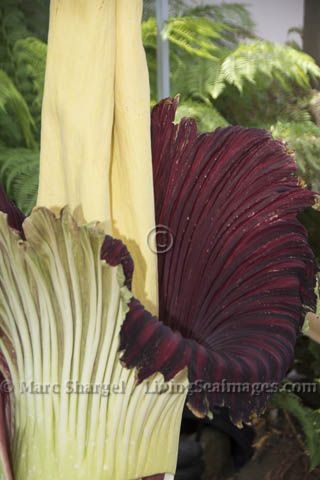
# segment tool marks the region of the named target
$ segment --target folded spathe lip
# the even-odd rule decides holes
[[[160,308],[159,321],[144,310],[137,300],[131,300],[130,309],[121,331],[122,360],[129,368],[137,367],[139,382],[159,370],[168,381],[182,368],[188,366],[189,383],[201,388],[189,395],[188,405],[199,416],[206,415],[216,404],[229,406],[233,422],[247,421],[252,410],[261,413],[269,395],[268,388],[253,397],[250,388],[237,393],[220,388],[223,381],[234,383],[277,383],[282,380],[293,359],[295,341],[306,311],[315,307],[314,287],[316,266],[314,256],[308,245],[306,231],[296,218],[297,212],[314,203],[314,194],[299,187],[295,172],[295,162],[282,143],[273,139],[270,133],[259,129],[236,127],[219,128],[213,133],[197,134],[195,120],[183,119],[178,126],[173,124],[178,98],[163,100],[152,112],[152,140],[156,219],[157,224],[166,226],[174,238],[171,248],[163,254],[158,254]]]
[[[24,238],[24,235],[22,227],[23,222],[26,218],[22,211],[17,207],[15,205],[12,201],[8,199],[3,188],[0,183],[0,211],[4,212],[8,215],[7,220],[10,227],[16,230],[21,234],[22,238]]]

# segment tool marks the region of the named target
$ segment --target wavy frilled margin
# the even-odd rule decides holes
[[[306,231],[296,219],[296,212],[313,203],[313,194],[299,187],[295,175],[295,164],[283,145],[261,130],[230,127],[207,134],[197,134],[194,120],[183,119],[179,125],[172,125],[177,101],[168,99],[155,108],[152,117],[153,158],[157,223],[168,227],[174,240],[171,249],[159,255],[160,319],[153,317],[130,292],[133,273],[132,259],[122,242],[105,236],[99,225],[79,226],[66,208],[58,218],[46,208],[39,208],[27,219],[0,193],[0,221],[0,362],[2,375],[15,387],[9,395],[1,391],[0,414],[1,433],[0,452],[5,478],[18,480],[63,479],[130,480],[175,472],[181,415],[187,392],[189,408],[199,416],[207,415],[215,405],[227,405],[234,422],[248,421],[251,411],[262,412],[269,392],[265,389],[283,378],[292,361],[294,345],[306,311],[314,307],[315,260],[307,242]],[[163,376],[169,384],[162,385]]]
[[[164,254],[158,254],[160,309],[160,322],[145,311],[135,298],[130,302],[130,310],[121,331],[122,360],[129,368],[137,366],[139,382],[159,370],[168,381],[180,370],[186,366],[191,387],[188,399],[189,408],[197,415],[204,416],[216,405],[229,406],[232,420],[237,423],[248,420],[251,412],[261,413],[272,388],[283,379],[293,360],[295,342],[306,312],[315,307],[315,259],[308,245],[306,231],[296,218],[297,213],[314,202],[313,193],[300,188],[295,174],[296,164],[281,142],[274,140],[268,132],[259,129],[236,127],[219,128],[213,133],[198,134],[195,121],[191,119],[183,119],[178,126],[173,124],[178,99],[166,99],[154,108],[152,115],[152,138],[156,217],[157,224],[167,226],[174,239],[172,248]]]
[[[175,473],[181,415],[187,391],[186,371],[182,371],[170,385],[168,393],[159,393],[162,377],[159,373],[142,385],[136,385],[135,372],[122,366],[119,359],[119,332],[129,307],[132,295],[129,289],[133,266],[131,258],[122,243],[104,235],[103,229],[98,226],[78,226],[68,209],[63,209],[59,218],[45,208],[36,209],[23,223],[24,241],[21,226],[22,217],[15,216],[16,222],[11,228],[10,203],[0,207],[9,212],[8,216],[0,212],[0,344],[2,373],[14,387],[10,395],[11,417],[2,407],[5,396],[1,393],[1,425],[6,422],[7,428],[1,428],[0,447],[3,471],[6,479],[23,480],[63,479],[132,480],[164,472]],[[171,394],[176,382],[179,387],[179,394]],[[9,436],[5,440],[5,429]]]

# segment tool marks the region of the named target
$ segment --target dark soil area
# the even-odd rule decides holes
[[[178,467],[175,480],[320,480],[320,467],[310,471],[310,464],[305,442],[304,434],[298,421],[288,413],[280,409],[269,407],[261,418],[252,420],[252,425],[239,429],[231,423],[225,410],[218,408],[213,421],[200,421],[185,410],[182,426],[182,433],[180,441]]]
[[[205,471],[200,480],[320,480],[320,466],[310,472],[310,465],[305,445],[304,436],[298,423],[290,414],[276,409],[269,409],[263,417],[253,423],[255,438],[253,443],[254,453],[250,460],[241,468],[236,470],[233,465],[233,460],[230,443],[230,437],[226,434],[206,427],[201,434],[201,441],[204,451]]]

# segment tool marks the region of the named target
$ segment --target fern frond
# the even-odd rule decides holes
[[[36,125],[25,100],[19,91],[18,91],[13,82],[9,77],[6,72],[0,69],[0,111],[4,115],[10,116],[10,112],[13,112],[15,118],[21,128],[26,146],[32,148],[36,146],[36,142],[33,135],[32,130]]]
[[[175,67],[172,71],[170,78],[172,95],[181,94],[183,100],[189,98],[206,103],[211,105],[210,98],[210,93],[216,84],[216,79],[219,74],[220,68],[220,63],[208,61],[207,59],[199,57],[194,57],[192,63],[190,63],[187,69],[183,58],[175,63]]]
[[[284,46],[263,40],[241,44],[223,61],[218,82],[223,84],[227,82],[235,86],[241,91],[245,80],[253,82],[258,73],[270,77],[277,78],[284,90],[288,90],[294,81],[303,88],[310,88],[310,83],[309,76],[315,78],[320,76],[320,69],[310,56],[289,46]],[[212,94],[213,98],[217,98],[217,94],[213,90]]]
[[[202,17],[190,17],[183,16],[179,17],[171,17],[162,32],[163,36],[168,38],[174,48],[176,45],[180,50],[189,54],[207,58],[211,60],[216,61],[229,52],[223,49],[223,46],[219,43],[223,38],[224,32],[234,30],[227,26]],[[144,47],[156,49],[157,43],[157,26],[155,18],[151,17],[147,21],[142,23],[142,36]]]
[[[167,36],[172,43],[176,45],[181,49],[192,55],[197,55],[218,62],[222,55],[226,55],[221,46],[216,45],[217,40],[221,40],[223,37],[222,32],[225,31],[232,30],[232,28],[218,23],[203,17],[171,17],[164,30],[163,34]]]
[[[205,17],[218,23],[232,27],[233,31],[225,32],[225,40],[230,48],[234,47],[240,38],[251,38],[255,36],[254,31],[255,25],[250,12],[246,6],[240,3],[223,3],[219,5],[214,5],[204,4],[195,6],[191,6],[189,1],[183,0],[170,0],[169,5],[169,12],[171,17]],[[144,21],[155,15],[155,0],[144,0]]]
[[[198,131],[203,132],[209,132],[213,131],[218,127],[224,127],[228,125],[227,121],[223,117],[214,106],[202,103],[189,100],[190,101],[182,102],[180,103],[176,113],[175,119],[175,123],[177,123],[184,117],[189,117],[194,118],[197,122]]]
[[[276,138],[280,138],[288,144],[288,147],[294,151],[299,173],[309,185],[315,182],[320,182],[320,128],[311,121],[297,122],[279,121],[271,127],[272,134]]]
[[[39,168],[39,151],[19,148],[0,148],[0,175],[1,181],[8,195],[25,214],[29,214],[34,206],[35,206],[38,188]]]
[[[204,16],[214,21],[231,27],[233,30],[231,34],[226,35],[226,39],[230,42],[230,47],[234,47],[241,38],[255,38],[255,25],[250,12],[246,6],[240,3],[223,3],[219,5],[203,5],[185,8],[182,15],[191,16]]]
[[[37,202],[38,187],[39,179],[39,172],[38,168],[34,164],[33,168],[28,171],[17,176],[12,186],[12,196],[16,205],[26,214],[24,215],[30,215]]]
[[[44,83],[45,70],[47,49],[47,45],[40,40],[34,37],[27,37],[16,42],[13,49],[13,59],[16,65],[16,75],[19,85],[21,93],[26,97],[30,92],[30,102],[29,104],[33,114],[37,119],[38,128],[39,130]]]

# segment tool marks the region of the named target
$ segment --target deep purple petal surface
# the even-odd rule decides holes
[[[218,128],[214,133],[198,134],[194,119],[183,119],[178,126],[173,124],[177,100],[167,99],[154,108],[152,116],[152,138],[156,215],[156,222],[169,230],[173,240],[172,248],[158,255],[159,267],[160,322],[145,311],[136,300],[132,300],[130,310],[121,332],[121,348],[124,352],[122,360],[129,367],[137,367],[140,382],[156,371],[161,371],[167,381],[187,364],[190,383],[189,406],[197,415],[204,415],[216,405],[228,405],[233,421],[248,420],[251,410],[261,412],[270,393],[284,377],[293,360],[295,341],[303,321],[306,310],[315,306],[314,284],[316,267],[314,257],[308,244],[306,231],[296,218],[297,213],[315,201],[312,192],[300,188],[295,173],[295,162],[281,142],[274,140],[268,132],[259,129],[236,127]]]
[[[121,264],[123,268],[123,270],[125,277],[125,284],[130,290],[131,288],[133,271],[134,267],[133,261],[126,247],[121,240],[115,239],[111,236],[107,235],[102,246],[101,251],[101,259],[106,261],[109,265],[115,266]]]
[[[18,207],[16,207],[12,201],[8,199],[3,188],[0,183],[0,210],[8,215],[8,223],[10,227],[16,229],[19,233],[23,234],[22,226],[25,216]]]

